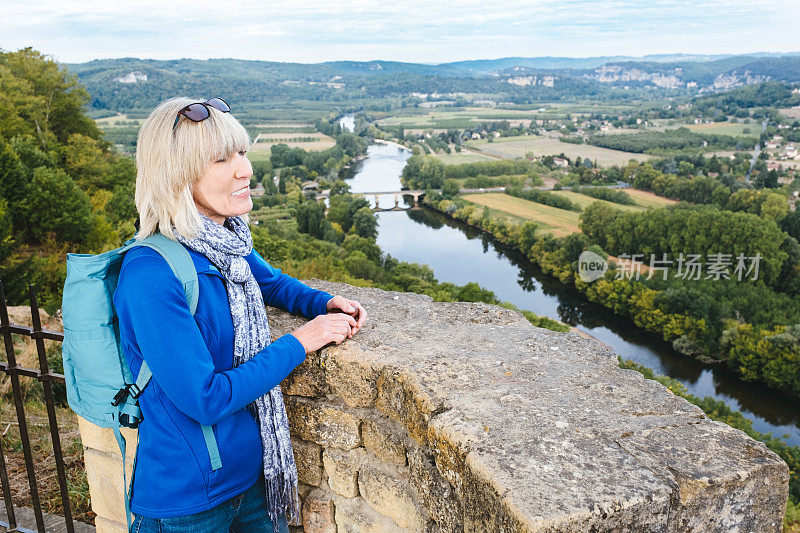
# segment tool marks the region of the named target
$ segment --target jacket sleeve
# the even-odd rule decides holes
[[[273,267],[266,262],[254,248],[250,255],[246,257],[252,272],[260,287],[266,305],[280,308],[295,314],[300,314],[308,318],[313,318],[322,314],[326,314],[326,304],[333,296],[326,292],[314,289]]]
[[[305,349],[296,337],[290,334],[283,335],[243,364],[222,372],[216,372],[210,351],[188,306],[182,286],[164,259],[159,256],[141,255],[123,265],[114,299],[121,335],[128,342],[135,343],[157,382],[168,398],[183,412],[201,424],[211,425],[241,409],[279,384],[305,357]]]

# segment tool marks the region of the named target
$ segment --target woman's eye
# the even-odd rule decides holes
[[[225,158],[221,158],[216,161],[216,163],[222,163],[226,162],[226,159]]]
[[[240,155],[245,156],[247,152],[246,150],[242,150],[244,151],[239,151],[239,153]]]

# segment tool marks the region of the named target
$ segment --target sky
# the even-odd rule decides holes
[[[11,51],[30,46],[60,62],[71,63],[107,58],[132,57],[155,59],[197,58],[230,58],[310,63],[334,60],[368,61],[377,59],[429,63],[508,57],[590,57],[614,55],[638,56],[663,53],[726,54],[761,52],[800,52],[800,0],[648,0],[644,1],[584,0],[463,0],[447,2],[408,0],[400,2],[365,0],[296,0],[292,2],[183,0],[57,0],[0,0],[4,21],[0,29],[0,50]]]

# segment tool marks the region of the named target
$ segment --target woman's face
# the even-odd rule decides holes
[[[250,212],[253,207],[249,187],[252,174],[252,168],[245,152],[238,152],[226,158],[211,162],[206,171],[195,184],[193,191],[194,199],[199,211],[219,224],[223,224],[226,218],[237,216]]]

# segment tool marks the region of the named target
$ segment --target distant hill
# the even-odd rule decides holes
[[[558,57],[514,58],[452,62],[436,65],[387,61],[338,61],[313,64],[225,59],[199,60],[194,59],[156,60],[129,58],[102,60],[66,65],[90,91],[93,108],[112,110],[149,109],[164,98],[178,94],[196,95],[225,94],[239,102],[290,102],[299,100],[337,102],[423,94],[489,94],[506,101],[522,103],[544,98],[559,98],[567,96],[602,96],[614,91],[636,90],[657,95],[700,94],[768,81],[800,82],[800,54],[752,54],[735,56],[656,55],[639,58],[617,57],[571,58]]]

